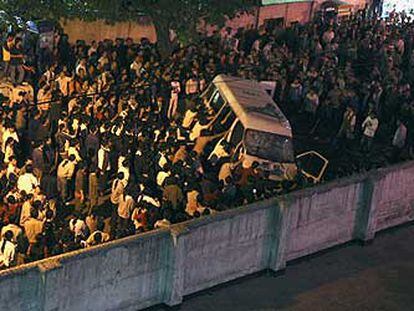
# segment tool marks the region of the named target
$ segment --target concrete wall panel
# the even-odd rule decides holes
[[[373,191],[372,204],[375,232],[401,224],[409,221],[414,220],[414,166],[410,164],[400,167],[400,166],[379,172],[378,178],[374,178],[374,187]]]
[[[70,310],[135,310],[162,302],[164,286],[164,279],[168,265],[166,264],[169,260],[169,233],[146,236],[138,239],[128,240],[112,246],[107,245],[92,251],[60,259],[55,266],[46,272],[45,285],[46,298],[44,310],[57,310],[61,311]]]
[[[0,275],[0,310],[27,311],[35,311],[42,310],[42,300],[43,294],[39,268],[35,265],[30,265],[29,267],[12,269],[12,270],[2,272]]]
[[[291,202],[290,207],[291,211],[290,220],[290,225],[288,229],[288,242],[286,259],[290,260],[304,256],[354,239],[355,222],[358,208],[362,199],[362,183],[358,182],[356,183],[350,183],[336,187],[331,187],[320,190],[318,189],[312,190],[304,196],[300,193],[290,196]]]
[[[185,235],[185,248],[184,252],[185,260],[184,291],[185,295],[199,291],[213,286],[266,268],[268,264],[269,256],[268,249],[269,225],[271,206],[266,206],[266,209],[261,209],[230,216],[213,222],[195,224],[189,227],[189,233]]]

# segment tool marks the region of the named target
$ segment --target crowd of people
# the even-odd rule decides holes
[[[219,153],[211,157],[210,133],[202,127],[215,115],[198,97],[219,72],[254,80],[276,81],[275,99],[290,119],[299,116],[313,136],[326,135],[333,149],[343,148],[356,141],[367,155],[382,131],[393,147],[396,162],[404,150],[411,150],[413,106],[412,101],[414,23],[396,18],[388,21],[367,17],[363,11],[346,21],[319,20],[285,29],[252,29],[233,31],[229,29],[219,35],[205,36],[196,44],[175,48],[170,56],[162,57],[154,44],[146,40],[135,42],[129,38],[87,43],[79,41],[72,45],[62,30],[56,30],[53,47],[44,47],[18,33],[9,33],[3,47],[4,73],[16,89],[23,85],[28,91],[12,92],[9,98],[2,98],[0,136],[1,149],[0,168],[0,265],[4,268],[157,228],[165,228],[173,224],[285,192],[295,188],[295,182],[275,182],[253,162],[250,167],[230,163],[233,146],[223,146]]]

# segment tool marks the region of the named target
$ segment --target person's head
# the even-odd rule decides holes
[[[95,233],[94,238],[94,242],[97,243],[97,244],[102,243],[102,234],[100,232],[96,232],[98,233]]]
[[[71,154],[68,159],[69,159],[70,162],[75,162],[76,158],[74,154]]]
[[[124,179],[125,176],[123,172],[118,172],[117,177],[117,179],[121,180]]]
[[[7,197],[7,203],[9,204],[13,204],[17,203],[17,201],[15,197],[16,196],[10,195]]]
[[[13,238],[13,232],[11,230],[7,230],[4,235],[4,239],[8,241],[11,241]]]
[[[19,37],[18,36],[15,40],[15,45],[17,48],[21,48],[22,44],[22,39]]]
[[[10,158],[9,156],[9,162],[14,166],[18,165],[17,164],[17,160],[15,156],[11,156]]]
[[[33,194],[30,193],[28,194],[23,191],[22,192],[22,196],[24,199],[25,200],[31,203],[32,205],[34,202],[34,198]]]
[[[26,173],[32,174],[33,172],[33,166],[30,164],[26,166]]]
[[[54,212],[50,209],[48,209],[45,214],[47,220],[52,220],[54,216]]]
[[[30,217],[36,219],[38,218],[39,213],[37,209],[33,207],[30,209]]]
[[[43,204],[42,203],[40,200],[35,200],[32,205],[34,209],[35,208],[36,210],[40,210],[41,209]]]

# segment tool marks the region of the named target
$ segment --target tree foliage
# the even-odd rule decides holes
[[[136,20],[141,16],[147,16],[151,18],[156,28],[159,39],[164,40],[169,28],[175,30],[179,36],[193,39],[197,36],[196,31],[198,23],[201,17],[211,24],[223,25],[226,16],[232,17],[238,11],[243,10],[247,10],[258,4],[259,0],[2,0],[0,3],[0,8],[13,15],[21,16],[27,19],[38,19],[45,18],[58,20],[62,18],[79,18],[83,20],[91,20],[102,19],[108,22],[124,21],[129,20]]]

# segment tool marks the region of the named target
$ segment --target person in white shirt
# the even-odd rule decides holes
[[[163,219],[156,221],[154,225],[154,229],[165,229],[170,227],[171,226],[171,222],[168,220],[164,218]]]
[[[123,237],[128,235],[131,230],[132,223],[131,222],[131,216],[134,209],[135,202],[131,195],[129,195],[127,191],[124,195],[122,195],[118,205],[117,213],[118,213],[116,230],[116,234],[117,238]]]
[[[77,141],[71,141],[68,148],[67,153],[69,157],[72,155],[74,155],[75,159],[75,164],[76,164],[82,161],[82,159],[80,155],[80,143]]]
[[[7,268],[11,267],[15,263],[16,249],[16,245],[12,242],[13,236],[13,232],[10,230],[6,232],[5,233],[0,242],[0,267]]]
[[[61,74],[56,80],[59,86],[59,88],[63,96],[67,96],[70,95],[70,84],[72,83],[73,79],[72,77],[67,70],[63,70]]]
[[[405,147],[407,138],[408,130],[404,123],[399,120],[397,120],[397,128],[395,132],[392,140],[393,152],[393,158],[394,162],[396,162],[400,159],[401,153]]]
[[[192,76],[186,81],[185,90],[187,96],[192,96],[196,95],[199,91],[199,82],[197,78],[194,76]]]
[[[30,210],[32,209],[34,202],[34,197],[32,194],[28,194],[26,197],[21,209],[19,222],[20,226],[23,226],[25,222],[29,219],[30,219]]]
[[[98,49],[98,45],[96,41],[94,39],[91,43],[91,45],[88,51],[88,57],[91,57],[93,53],[96,53]]]
[[[16,142],[13,138],[9,137],[5,145],[4,158],[4,163],[7,164],[11,161],[9,160],[15,157],[16,144]]]
[[[163,166],[163,170],[159,171],[156,177],[156,183],[159,185],[157,186],[163,187],[165,180],[167,177],[171,176],[170,167],[170,165],[167,161]]]
[[[83,240],[87,235],[87,226],[83,218],[71,218],[69,222],[69,228],[74,234],[75,240]]]
[[[362,150],[366,151],[370,151],[372,146],[372,143],[378,128],[379,124],[379,122],[374,112],[371,111],[365,120],[362,124],[363,134],[361,141],[361,146]]]
[[[48,68],[50,69],[47,69],[43,75],[43,76],[46,80],[46,83],[50,85],[51,83],[55,78],[56,74],[55,75],[55,71],[58,65],[54,64],[53,65]]]
[[[181,85],[177,76],[172,82],[171,80],[171,87],[170,104],[168,110],[168,118],[171,120],[175,118],[177,112],[179,100],[179,96],[181,92]]]
[[[100,149],[98,151],[98,165],[99,173],[98,177],[99,183],[99,190],[102,194],[106,189],[108,176],[111,170],[111,165],[109,159],[109,154],[110,150],[109,147],[105,146],[106,145],[101,145]]]
[[[9,159],[9,162],[7,167],[7,171],[6,175],[8,179],[10,176],[10,174],[15,174],[13,175],[18,176],[20,170],[17,166],[17,159],[13,156],[12,155]]]
[[[231,149],[230,146],[225,139],[222,139],[215,147],[211,153],[208,158],[209,162],[215,155],[219,161],[221,158],[229,157]]]
[[[118,173],[122,173],[124,176],[122,180],[123,183],[126,188],[129,182],[130,176],[130,170],[128,164],[128,160],[123,160],[118,166]]]
[[[8,142],[9,138],[11,138],[17,143],[19,143],[19,138],[15,128],[13,127],[7,127],[4,131],[2,137],[2,152],[5,153],[6,149],[6,143]]]
[[[19,177],[18,179],[17,188],[21,191],[25,191],[27,195],[28,194],[32,194],[37,186],[39,186],[39,182],[35,175],[33,173],[33,168],[30,164],[26,166],[26,172]]]
[[[70,155],[68,159],[64,159],[58,166],[57,173],[57,187],[62,199],[62,200],[66,201],[69,197],[70,193],[70,189],[68,189],[68,186],[69,182],[73,177],[75,169],[76,163],[76,159],[74,155],[72,155],[74,154]]]
[[[106,242],[110,240],[110,236],[107,233],[97,230],[91,234],[86,241],[82,241],[81,244],[86,248],[98,245]]]
[[[182,123],[183,128],[188,129],[190,128],[193,123],[194,120],[197,114],[197,109],[195,108],[191,109],[190,109],[186,112],[183,120]]]
[[[207,128],[209,123],[209,120],[207,119],[200,119],[200,120],[196,122],[190,133],[189,137],[191,141],[195,141],[200,135],[201,137],[201,132],[202,130]]]
[[[403,149],[406,143],[407,135],[408,131],[406,125],[405,127],[404,123],[399,120],[397,120],[397,128],[394,134],[392,142],[393,147],[394,147],[401,150],[402,149]]]
[[[137,77],[140,77],[141,73],[142,65],[142,56],[138,55],[135,59],[134,61],[130,66],[131,71],[133,71]]]
[[[111,203],[115,205],[119,204],[119,203],[121,199],[124,194],[125,187],[124,178],[124,174],[121,172],[117,174],[117,177],[113,182],[111,189],[111,193],[110,198]]]
[[[84,59],[81,59],[79,63],[76,67],[76,71],[75,69],[76,75],[80,75],[80,71],[83,70],[85,71],[83,72],[87,72],[87,59],[83,58]]]
[[[137,203],[137,205],[142,203],[146,203],[151,205],[154,207],[160,208],[161,206],[161,205],[160,201],[156,198],[152,197],[149,195],[143,192],[139,195],[138,196],[136,201]],[[145,187],[140,189],[142,190],[140,191],[144,191]]]

